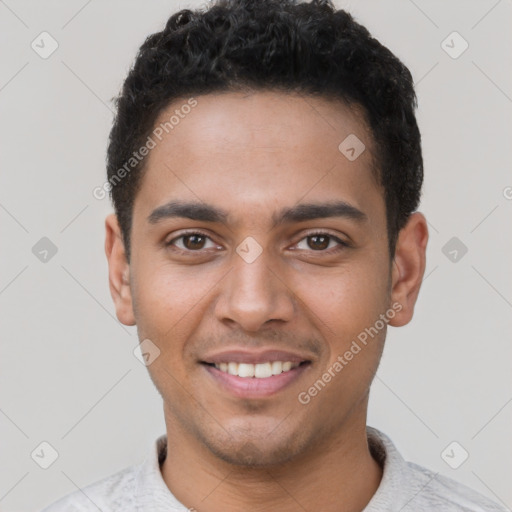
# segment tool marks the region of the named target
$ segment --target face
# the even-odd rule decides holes
[[[311,452],[336,433],[365,423],[368,392],[380,358],[388,321],[394,325],[406,323],[411,317],[421,263],[412,277],[406,247],[424,248],[427,234],[399,241],[395,265],[389,259],[384,194],[371,172],[373,153],[371,134],[359,112],[332,101],[273,92],[234,93],[197,96],[197,105],[181,118],[149,154],[144,175],[134,203],[130,263],[126,262],[115,217],[107,218],[107,249],[111,270],[111,287],[120,321],[137,325],[140,340],[150,339],[161,353],[147,368],[163,399],[168,431],[222,459],[235,464],[277,464]],[[352,133],[366,146],[356,159],[348,158],[338,147]],[[155,125],[166,122],[186,101],[170,104]]]

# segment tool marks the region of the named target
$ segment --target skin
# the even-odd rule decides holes
[[[163,479],[180,502],[201,512],[233,510],[330,511],[361,511],[379,487],[383,471],[370,454],[365,430],[369,388],[379,363],[386,334],[385,326],[306,406],[297,399],[348,350],[353,340],[396,303],[402,307],[388,323],[397,327],[410,322],[424,272],[428,231],[424,215],[415,212],[400,233],[393,261],[389,257],[383,192],[372,175],[373,140],[360,110],[329,100],[261,90],[252,94],[230,93],[199,96],[197,105],[150,153],[134,206],[129,264],[115,214],[106,219],[106,253],[108,258],[110,287],[119,320],[126,325],[137,325],[140,340],[149,338],[162,352],[147,368],[163,399],[169,454],[161,468]],[[235,345],[250,348],[272,347],[304,353],[312,363],[285,389],[261,399],[239,398],[222,389],[200,363],[208,353]],[[366,214],[365,221],[346,217],[323,218],[274,224],[272,218],[283,209],[306,203],[327,203],[343,200]],[[147,220],[154,210],[172,200],[197,202],[221,208],[229,214],[225,223],[166,217],[153,224]],[[355,161],[349,161],[337,148],[349,134],[356,134],[367,148]],[[235,250],[246,237],[254,237],[263,252],[249,264]],[[349,243],[346,248],[330,237],[327,248],[310,236],[313,230]],[[190,228],[209,237],[196,244],[179,236]],[[167,120],[187,99],[170,104],[157,123]]]

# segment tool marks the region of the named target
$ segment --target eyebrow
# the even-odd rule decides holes
[[[356,207],[344,201],[336,201],[327,203],[304,203],[296,205],[290,208],[286,208],[282,210],[278,214],[273,216],[273,221],[274,225],[295,222],[303,222],[316,219],[338,217],[346,218],[360,222],[368,221],[367,215]]]
[[[273,224],[276,225],[295,222],[303,222],[323,218],[341,217],[361,222],[367,221],[368,217],[365,213],[345,201],[336,201],[327,203],[304,203],[283,209],[272,217]],[[218,207],[202,203],[194,202],[171,201],[166,204],[158,207],[149,215],[148,220],[149,224],[156,224],[164,219],[175,218],[186,218],[197,221],[217,223],[226,223],[229,216],[228,212]]]
[[[221,209],[207,204],[192,202],[171,201],[166,204],[156,208],[148,217],[148,223],[155,224],[165,219],[172,218],[187,218],[192,220],[219,223],[225,223],[228,217],[228,213]]]

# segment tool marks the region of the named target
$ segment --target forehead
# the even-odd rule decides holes
[[[375,181],[372,169],[374,155],[372,136],[360,110],[326,99],[269,91],[249,94],[239,93],[212,94],[195,97],[192,103],[188,97],[175,101],[162,112],[151,135],[156,144],[147,157],[145,171],[136,202],[142,209],[154,208],[173,199],[201,201],[211,204],[217,204],[230,211],[230,218],[236,220],[237,216],[250,216],[250,208],[257,208],[259,213],[268,212],[268,220],[284,205],[293,205],[302,200],[313,202],[344,200],[361,209],[383,206],[382,192]]]

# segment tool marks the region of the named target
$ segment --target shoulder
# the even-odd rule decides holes
[[[136,477],[139,467],[137,466],[131,466],[101,480],[95,482],[79,490],[73,492],[63,497],[42,510],[41,512],[77,512],[105,510],[129,510],[129,506],[134,502],[134,490],[136,481]]]
[[[415,463],[405,461],[390,438],[378,430],[371,427],[367,427],[369,445],[372,455],[383,468],[383,474],[380,486],[364,512],[378,512],[392,510],[400,510],[404,512],[414,512],[435,510],[439,512],[507,512],[506,508],[496,503],[474,490],[454,480]]]
[[[426,510],[434,509],[445,511],[472,512],[505,512],[507,509],[491,500],[474,490],[450,478],[434,472],[422,466],[411,462],[406,462],[411,474],[411,480],[421,483],[423,487],[418,490],[417,499],[411,501],[411,506],[416,501],[416,504],[420,504]]]

